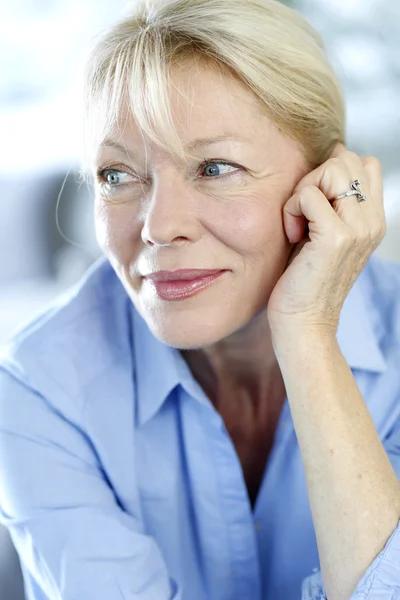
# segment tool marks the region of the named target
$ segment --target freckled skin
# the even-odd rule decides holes
[[[146,146],[133,121],[124,125],[121,141],[138,155],[138,173],[144,172],[145,158],[152,174],[151,182],[143,184],[131,182],[109,202],[96,193],[96,230],[99,243],[110,260],[132,300],[155,334],[167,344],[183,348],[201,347],[216,343],[242,328],[267,305],[269,295],[286,265],[291,247],[283,230],[282,207],[305,172],[303,157],[296,143],[284,136],[262,112],[252,93],[242,84],[230,76],[204,69],[199,73],[194,68],[174,72],[174,83],[180,90],[189,88],[197,103],[193,106],[184,102],[178,93],[172,95],[173,116],[181,139],[186,143],[196,138],[217,136],[228,132],[243,136],[243,142],[223,141],[198,150],[198,160],[190,161],[190,169],[179,164],[149,141]],[[140,277],[140,273],[163,269],[192,268],[222,268],[231,270],[216,283],[199,294],[183,301],[167,302],[160,300]],[[231,161],[244,167],[232,176],[201,178],[195,170],[202,160],[216,158]],[[122,169],[130,165],[128,159],[118,150],[107,146],[99,152],[97,163]]]
[[[250,501],[254,504],[285,396],[283,380],[274,354],[266,311],[269,296],[286,266],[292,247],[284,232],[282,210],[296,185],[307,171],[302,153],[296,143],[282,134],[261,110],[253,94],[241,83],[230,76],[193,66],[173,73],[174,85],[196,100],[194,107],[184,103],[183,96],[173,92],[171,99],[175,125],[184,144],[198,138],[209,138],[227,134],[242,137],[241,141],[223,141],[199,148],[189,165],[179,164],[153,143],[144,141],[134,122],[126,118],[119,141],[136,153],[135,173],[151,175],[140,184],[125,176],[130,183],[110,201],[96,193],[96,228],[98,240],[133,302],[155,335],[167,344],[180,349],[192,372],[223,418],[241,461]],[[195,296],[179,301],[167,302],[158,298],[149,284],[142,281],[140,274],[163,269],[174,270],[179,268],[230,269],[219,280]],[[113,147],[100,149],[97,165],[129,170],[130,163],[125,155]],[[199,166],[204,159],[220,159],[240,165],[240,169],[228,167],[229,176],[213,177],[205,177]]]

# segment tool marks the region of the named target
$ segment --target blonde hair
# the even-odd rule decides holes
[[[299,13],[276,0],[137,0],[131,8],[128,15],[99,38],[89,55],[84,72],[84,151],[83,174],[88,168],[91,152],[116,129],[124,99],[132,116],[145,136],[176,155],[183,157],[183,150],[172,120],[169,98],[172,68],[191,60],[226,69],[250,88],[264,107],[267,114],[284,134],[299,142],[310,170],[326,160],[337,142],[345,143],[345,109],[341,88],[326,53],[322,38]]]

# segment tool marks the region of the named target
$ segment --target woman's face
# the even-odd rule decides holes
[[[252,92],[230,75],[193,65],[173,73],[172,114],[180,138],[195,157],[181,163],[152,142],[145,139],[132,120],[125,120],[116,142],[127,148],[128,154],[112,145],[103,145],[98,152],[96,166],[116,170],[103,173],[100,179],[108,183],[103,189],[97,182],[95,215],[97,239],[137,309],[156,336],[168,345],[186,349],[207,346],[221,340],[244,326],[267,305],[269,296],[285,268],[291,248],[283,229],[282,210],[297,183],[306,172],[303,156],[296,143],[284,136],[262,112]],[[208,285],[193,295],[169,300],[144,276],[162,270],[173,271],[179,269],[210,269],[224,271]]]

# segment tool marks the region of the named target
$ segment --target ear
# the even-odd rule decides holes
[[[346,149],[345,145],[341,142],[337,142],[330,156],[331,158],[336,157],[340,154],[346,151]]]

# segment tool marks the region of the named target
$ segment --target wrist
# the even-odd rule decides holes
[[[327,347],[331,349],[332,345],[337,345],[337,327],[325,324],[307,323],[305,321],[294,318],[281,320],[270,323],[270,327],[272,342],[275,349],[281,349],[286,351],[301,352],[307,349]]]

